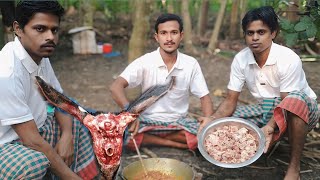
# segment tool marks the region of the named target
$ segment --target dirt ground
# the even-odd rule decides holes
[[[113,57],[106,57],[102,54],[92,55],[73,55],[72,48],[71,37],[65,33],[62,33],[59,46],[55,54],[51,59],[53,67],[66,95],[74,98],[82,105],[89,108],[111,112],[120,110],[113,101],[107,88],[111,83],[124,69],[127,65],[127,49],[128,39],[126,35],[120,36],[115,35],[101,40],[113,44],[113,51],[119,52],[121,56]],[[159,157],[173,158],[184,162],[190,165],[197,172],[203,175],[202,179],[267,179],[282,179],[287,166],[289,155],[285,141],[270,157],[263,155],[254,163],[246,167],[235,169],[231,169],[221,168],[213,165],[204,159],[198,151],[194,152],[183,150],[168,148],[146,147]],[[223,98],[218,96],[213,92],[221,91],[225,91],[228,82],[230,67],[232,60],[232,56],[224,56],[218,55],[209,57],[201,55],[196,57],[201,66],[207,82],[215,106],[216,108]],[[320,179],[320,167],[319,158],[309,158],[303,155],[301,168],[302,172],[301,179]],[[309,84],[319,97],[320,95],[320,73],[318,72],[320,68],[320,61],[316,62],[304,62],[303,65]],[[136,153],[125,150],[122,159],[122,167],[126,166],[130,163],[138,160]],[[190,102],[190,113],[199,114],[200,104],[196,98],[191,97]],[[245,102],[254,102],[252,98],[245,89],[240,98]],[[156,47],[155,41],[150,40],[147,52],[153,51]],[[106,25],[102,32],[106,32],[112,28]],[[143,157],[146,158],[146,153],[142,152]],[[202,47],[197,47],[200,51]],[[315,149],[318,153],[320,149]],[[180,49],[183,53],[183,48]],[[319,143],[319,136],[317,140]]]

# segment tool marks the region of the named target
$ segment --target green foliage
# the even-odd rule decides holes
[[[281,27],[285,32],[292,33],[294,32],[294,24],[292,23],[288,20],[284,18],[280,18],[280,22],[279,22]]]
[[[284,30],[283,35],[285,38],[286,44],[290,47],[296,44],[297,41],[299,37],[299,34],[295,32],[291,33],[285,32]]]
[[[180,12],[181,6],[181,2],[179,2],[176,0],[166,0],[164,4],[164,6],[161,0],[159,0],[155,1],[156,10],[157,9],[159,9],[161,13],[168,13],[168,10],[169,4],[173,5],[174,10],[173,8],[173,10],[175,13]]]
[[[306,3],[304,0],[303,5],[301,11],[299,20],[296,22],[291,22],[288,20],[284,18],[280,18],[280,24],[281,34],[283,37],[285,41],[288,46],[292,46],[300,43],[304,44],[308,41],[320,40],[320,6],[315,3],[313,4],[315,5],[306,5]],[[276,11],[280,9],[285,5],[287,5],[286,1],[282,0],[274,2],[273,7],[274,5]]]
[[[246,3],[248,3],[248,9],[251,9],[260,7],[264,5],[264,2],[260,0],[258,1],[250,1],[250,0]]]
[[[103,11],[106,16],[110,18],[116,18],[118,14],[126,14],[131,12],[132,10],[130,7],[130,1],[128,0],[98,0],[100,9],[99,8],[96,10],[100,10]],[[132,1],[131,3],[133,3]]]
[[[77,8],[79,7],[79,0],[58,0],[59,3],[63,6],[65,7],[63,8],[66,8],[70,6],[73,6]]]
[[[200,9],[201,5],[201,1],[197,0],[190,0],[189,3],[189,12],[191,17],[196,16],[197,16],[197,10],[195,9]]]
[[[218,0],[212,0],[208,3],[210,4],[209,8],[209,12],[219,12],[220,6],[220,1]]]
[[[209,0],[210,7],[209,8],[209,12],[219,12],[220,8],[221,0]],[[261,6],[263,5],[263,1],[256,1],[250,0],[248,1],[247,2],[247,8],[250,9],[256,8]],[[234,0],[226,0],[228,1],[226,9],[226,12],[230,12],[232,8],[232,5]],[[198,2],[200,7],[200,0],[192,0],[192,1]],[[195,7],[194,5],[193,7]]]
[[[95,8],[97,11],[101,11],[105,13],[107,17],[114,17],[114,18],[119,14],[124,13],[128,13],[132,11],[132,8],[130,8],[130,0],[90,0],[92,4]],[[64,6],[64,8],[68,8],[69,6],[73,6],[78,9],[81,3],[81,1],[79,0],[58,0],[60,4]]]

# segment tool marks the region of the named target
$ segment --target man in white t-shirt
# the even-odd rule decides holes
[[[244,118],[253,122],[261,127],[266,137],[266,143],[265,154],[268,150],[270,146],[285,134],[289,137],[289,141],[291,146],[291,159],[284,179],[291,180],[296,180],[300,178],[299,174],[300,170],[300,160],[307,132],[314,128],[319,119],[320,115],[316,100],[317,96],[309,86],[306,80],[305,74],[302,68],[302,63],[298,55],[288,48],[274,43],[273,40],[276,36],[279,28],[278,19],[272,7],[266,6],[249,11],[242,20],[242,26],[246,43],[248,47],[239,52],[235,57],[231,66],[230,80],[228,86],[228,95],[211,118],[200,118],[203,122],[202,127],[210,121],[223,117],[231,116]],[[237,107],[238,98],[245,83],[253,96],[258,100],[259,104],[256,105],[242,106]]]
[[[131,88],[141,85],[143,92],[151,86],[165,84],[169,82],[174,75],[175,77],[175,84],[171,90],[154,104],[144,111],[139,117],[137,121],[130,126],[129,131],[133,132],[136,141],[138,145],[157,145],[181,148],[195,149],[197,146],[197,140],[196,136],[199,124],[196,119],[188,118],[189,98],[190,93],[199,98],[201,102],[203,116],[209,117],[213,112],[212,107],[212,103],[206,83],[200,67],[196,59],[178,51],[179,46],[183,36],[183,25],[180,17],[173,14],[163,14],[158,17],[155,26],[155,33],[154,37],[159,44],[159,48],[136,59],[127,67],[113,83],[110,88],[114,100],[120,107],[125,108],[129,101],[126,97],[124,89],[127,87]],[[133,148],[132,140],[126,147]]]
[[[99,172],[96,162],[91,143],[91,138],[86,128],[70,116],[58,111],[53,114],[47,114],[47,104],[41,95],[35,82],[35,76],[40,76],[62,93],[62,89],[58,81],[52,68],[48,57],[52,55],[58,42],[58,34],[61,17],[65,11],[57,1],[22,1],[17,4],[15,20],[13,26],[16,36],[14,41],[6,44],[0,52],[0,160],[0,179],[41,179],[45,176],[57,176],[63,179],[92,179],[97,176]]]

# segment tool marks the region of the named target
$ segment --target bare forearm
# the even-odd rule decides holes
[[[267,125],[268,125],[274,129],[278,126],[277,125],[275,121],[273,115],[272,118],[268,121]]]
[[[49,144],[41,137],[39,133],[36,125],[33,120],[30,120],[30,121],[18,124],[12,126],[13,128],[20,138],[24,146],[28,147],[29,148],[43,153],[47,157],[50,162],[50,168],[52,169],[53,173],[62,178],[63,179],[80,179],[75,173],[71,171],[61,158]]]
[[[39,144],[25,145],[28,147],[37,151],[44,153],[50,162],[50,168],[54,174],[55,174],[63,179],[80,179],[75,173],[71,171],[71,170],[65,163],[52,147],[45,141],[43,140],[44,142],[40,144]]]
[[[213,115],[214,120],[215,119],[223,117],[227,117],[232,115],[236,108],[238,99],[240,92],[233,91],[229,90],[226,98],[220,105],[217,110]]]
[[[56,111],[55,114],[56,119],[59,124],[62,134],[62,135],[65,134],[72,135],[72,125],[73,125],[72,121],[73,117],[71,115],[67,114],[63,114],[62,112]]]
[[[235,107],[233,107],[233,104],[229,102],[225,101],[218,107],[218,108],[216,112],[215,112],[213,116],[216,118],[227,117],[232,115],[235,110]]]
[[[212,115],[213,113],[213,104],[211,99],[209,95],[207,95],[205,96],[201,98],[200,97],[201,102],[201,106],[202,112],[204,117],[208,117]]]
[[[117,104],[122,108],[124,108],[124,106],[128,103],[129,103],[128,99],[127,99],[124,91],[123,89],[121,93],[121,90],[118,91],[111,91],[111,93],[112,97]]]
[[[281,101],[282,100],[288,95],[288,92],[280,92]]]
[[[120,77],[113,82],[109,89],[112,97],[115,102],[122,108],[129,102],[126,96],[125,89],[128,85],[127,81],[124,79]]]

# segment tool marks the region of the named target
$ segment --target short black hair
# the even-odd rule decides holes
[[[257,20],[261,20],[262,22],[268,26],[272,33],[273,32],[278,32],[279,28],[278,16],[277,15],[274,10],[271,6],[265,6],[251,10],[247,12],[242,20],[242,27],[244,34],[247,29],[248,25],[252,22]]]
[[[48,1],[42,0],[25,1],[21,0],[23,1],[19,1],[16,7],[15,14],[15,19],[19,24],[19,25],[22,30],[25,26],[36,13],[49,13],[58,16],[60,21],[64,13],[64,8],[60,5],[58,1],[54,0],[46,0]]]
[[[15,10],[15,2],[11,0],[12,1],[0,1],[0,8],[2,16],[2,21],[4,25],[8,27],[12,27],[14,20],[15,12],[14,14]]]
[[[183,30],[183,22],[180,16],[179,16],[175,14],[165,13],[167,14],[163,14],[158,17],[155,24],[155,30],[156,34],[158,32],[158,28],[159,24],[164,23],[168,21],[177,21],[179,24],[179,29],[181,33]]]

